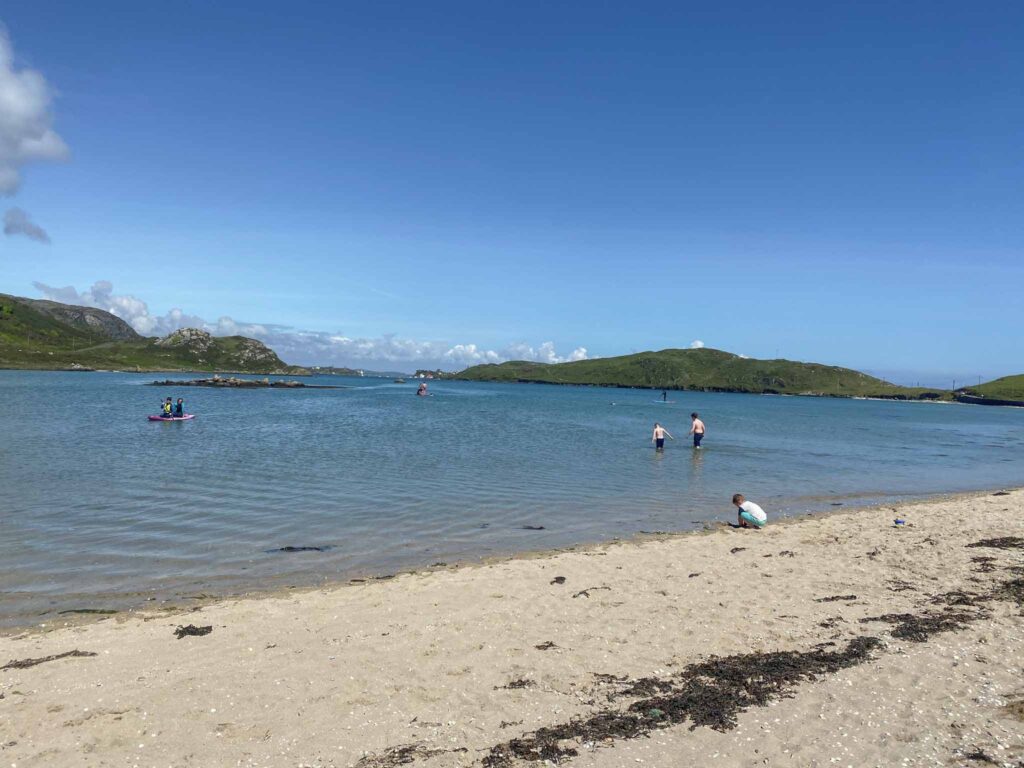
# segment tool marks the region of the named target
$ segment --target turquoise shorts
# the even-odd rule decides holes
[[[766,521],[761,521],[759,520],[749,513],[745,511],[740,511],[739,515],[742,519],[758,528],[764,527]]]

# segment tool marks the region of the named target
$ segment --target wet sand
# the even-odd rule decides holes
[[[894,527],[892,506],[846,511],[745,531],[729,529],[596,547],[290,594],[229,600],[185,612],[114,616],[83,625],[37,630],[0,639],[0,766],[360,766],[524,766],[549,761],[590,768],[643,764],[655,766],[1017,766],[1024,758],[1024,492],[1017,490],[898,505],[905,527]]]

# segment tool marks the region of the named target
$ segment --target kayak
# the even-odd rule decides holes
[[[148,421],[181,421],[190,420],[195,418],[195,414],[185,414],[184,416],[178,417],[168,417],[153,415],[148,416]]]

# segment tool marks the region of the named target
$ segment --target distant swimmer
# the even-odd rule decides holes
[[[659,423],[655,423],[651,439],[655,443],[656,451],[664,451],[665,436],[674,441],[674,437],[664,428]]]
[[[692,425],[689,434],[693,436],[693,445],[695,449],[700,449],[702,440],[705,434],[706,428],[704,423],[699,417],[697,412],[691,413]]]
[[[744,528],[752,527],[758,529],[763,528],[767,521],[767,517],[764,511],[758,504],[746,500],[742,494],[737,493],[732,498],[732,502],[738,509],[738,516],[737,521],[739,527]]]
[[[417,396],[428,396],[429,394],[427,390],[427,386],[426,382],[421,382],[416,393]]]

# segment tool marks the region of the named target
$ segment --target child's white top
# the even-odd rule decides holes
[[[740,510],[746,512],[760,522],[766,522],[767,518],[766,514],[762,508],[756,503],[749,501],[744,501],[739,507]]]

